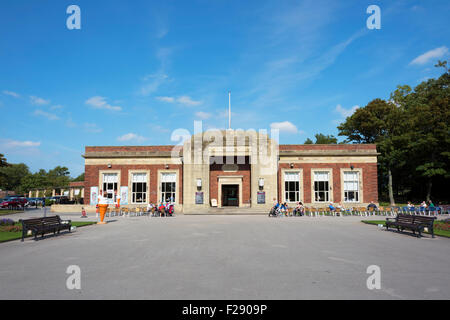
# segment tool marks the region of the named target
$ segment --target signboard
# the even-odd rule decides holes
[[[90,204],[93,205],[97,205],[98,203],[98,187],[91,187],[90,190]]]
[[[74,195],[77,196],[80,194],[80,189],[75,189],[74,191]]]
[[[121,186],[120,189],[120,195],[121,199],[120,203],[124,205],[128,205],[128,186]]]
[[[202,192],[196,192],[195,199],[195,204],[203,204],[204,202],[204,193]]]
[[[257,203],[260,204],[265,204],[266,200],[265,202],[265,192],[257,192]]]

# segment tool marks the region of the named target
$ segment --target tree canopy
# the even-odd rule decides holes
[[[313,141],[309,138],[308,137],[304,143],[305,144],[333,144],[337,144],[337,138],[332,135],[325,135],[321,133],[317,133],[319,134],[315,134],[315,142],[313,143]]]
[[[419,84],[413,89],[408,86],[399,86],[390,96],[390,100],[374,99],[364,107],[357,109],[353,115],[347,118],[345,122],[338,126],[339,136],[346,136],[346,142],[357,143],[376,143],[378,150],[381,154],[379,158],[379,180],[380,192],[384,193],[386,185],[392,202],[394,202],[393,189],[396,188],[396,193],[409,198],[425,196],[428,201],[432,196],[432,187],[436,184],[433,194],[439,198],[447,200],[449,196],[444,193],[450,177],[450,87],[450,77],[446,62],[440,62],[436,65],[446,70],[438,79],[429,79]]]
[[[18,164],[9,164],[6,166],[0,167],[0,189],[7,190],[12,190],[20,194],[24,194],[33,189],[51,189],[61,187],[67,187],[71,181],[70,174],[67,167],[58,166],[48,171],[41,169],[37,172],[31,173],[27,165],[22,163]],[[83,176],[84,179],[84,174],[77,177],[79,178]]]

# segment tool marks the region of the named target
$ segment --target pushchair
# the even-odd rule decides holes
[[[270,211],[268,216],[271,217],[278,217],[281,213],[281,211],[279,207],[278,208],[274,206]]]

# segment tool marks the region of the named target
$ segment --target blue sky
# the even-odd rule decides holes
[[[203,129],[227,127],[228,90],[232,92],[232,128],[261,129],[280,128],[280,143],[302,143],[317,132],[337,135],[336,126],[357,108],[376,98],[387,99],[398,84],[416,85],[425,79],[440,75],[434,65],[438,59],[449,59],[449,24],[450,2],[446,0],[414,1],[323,1],[319,0],[291,1],[118,1],[5,0],[0,3],[0,151],[10,162],[25,162],[33,171],[65,165],[75,177],[84,171],[82,154],[86,145],[155,145],[174,144],[170,134],[179,127],[193,132],[193,120],[203,120]],[[77,4],[81,10],[81,30],[70,30],[66,28],[67,6]],[[366,28],[367,7],[374,4],[381,8],[381,30],[370,30]]]

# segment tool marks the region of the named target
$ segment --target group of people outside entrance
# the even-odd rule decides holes
[[[287,202],[279,202],[274,199],[274,205],[271,210],[269,214],[273,216],[304,216],[306,209],[302,202],[298,202],[294,208],[290,208]],[[335,213],[339,211],[349,211],[349,212],[353,211],[353,207],[344,207],[341,203],[335,204],[331,201],[328,206],[330,211]],[[376,204],[372,200],[368,206],[367,205],[367,210],[371,210],[375,211],[379,209]]]
[[[147,204],[146,211],[153,216],[173,216],[175,212],[175,207],[173,202],[168,199],[164,202],[162,200],[159,204],[155,204],[151,202]],[[96,210],[97,216],[99,212],[98,205],[103,204],[111,204],[111,199],[104,196],[103,191],[104,190],[100,190],[97,200]],[[119,193],[116,190],[112,199],[114,205],[116,209],[120,209],[120,202],[121,198]]]
[[[273,215],[282,216],[304,216],[305,212],[305,208],[302,202],[298,202],[296,206],[291,210],[290,209],[289,205],[285,202],[281,203],[277,201],[275,201],[273,206],[271,210],[271,214]]]
[[[173,203],[168,200],[164,203],[160,202],[158,206],[157,204],[149,203],[147,206],[147,213],[152,214],[152,216],[173,216],[175,212],[175,208]]]

